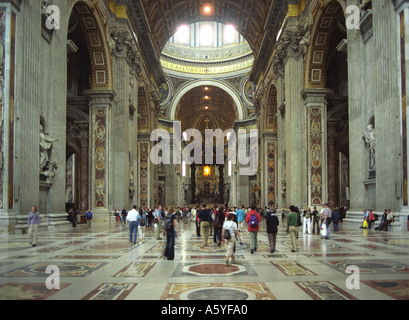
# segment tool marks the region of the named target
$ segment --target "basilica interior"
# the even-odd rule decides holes
[[[408,260],[408,166],[407,113],[409,21],[409,0],[134,0],[4,0],[0,2],[0,263],[0,299],[13,299],[190,299],[209,298],[209,290],[215,288],[233,296],[254,300],[297,299],[409,299]],[[280,227],[278,254],[269,254],[263,223],[259,257],[248,254],[248,235],[243,233],[244,245],[238,248],[238,263],[232,271],[221,267],[215,261],[225,254],[218,247],[199,250],[193,224],[180,224],[181,237],[176,244],[178,264],[170,268],[160,257],[164,244],[156,241],[153,228],[147,232],[148,238],[135,247],[126,242],[128,230],[114,221],[113,212],[117,209],[162,207],[199,208],[203,203],[212,206],[274,208],[279,216],[291,206],[347,209],[340,231],[328,243],[307,234],[299,234],[300,251],[290,255],[284,218]],[[387,234],[361,229],[364,211],[371,210],[380,217],[386,208],[395,215]],[[54,259],[63,272],[63,288],[57,292],[39,288],[44,266]],[[41,214],[40,244],[36,249],[26,247],[28,214],[34,205]],[[365,270],[363,290],[345,290],[345,267],[353,262]],[[150,278],[151,269],[166,270],[166,284]],[[78,224],[75,230],[66,216],[70,210],[78,211]],[[83,224],[87,209],[94,213],[92,229]],[[331,283],[330,275],[336,269],[339,273]],[[98,284],[81,280],[93,279],[95,272]],[[272,267],[277,278],[268,278]]]

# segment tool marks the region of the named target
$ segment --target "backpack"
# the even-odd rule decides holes
[[[144,218],[144,214],[143,216],[142,214],[140,222],[140,226],[145,226],[146,224],[146,222]]]
[[[249,222],[249,224],[251,227],[255,227],[259,225],[258,224],[257,216],[258,215],[255,214],[251,215]]]
[[[164,227],[165,230],[172,230],[173,226],[173,222],[172,215],[166,215],[164,219],[165,222]]]

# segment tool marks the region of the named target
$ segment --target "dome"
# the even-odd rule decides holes
[[[173,36],[169,39],[162,52],[161,61],[164,69],[181,73],[200,74],[204,75],[209,74],[218,74],[236,72],[246,72],[251,68],[254,61],[254,56],[251,48],[248,42],[239,34],[234,26],[230,24],[224,24],[217,22],[197,22],[190,25],[181,25]]]

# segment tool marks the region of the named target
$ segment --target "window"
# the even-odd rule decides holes
[[[181,169],[182,173],[182,177],[186,177],[186,162],[184,161],[182,161],[182,167]]]
[[[200,46],[204,47],[208,47],[213,46],[213,27],[212,25],[204,24],[206,25],[201,25],[200,30]]]
[[[226,44],[233,44],[236,40],[236,35],[237,33],[235,27],[232,25],[226,25],[224,31],[224,40]]]
[[[185,25],[183,25],[179,27],[176,34],[176,42],[179,44],[189,44],[190,37],[189,26]]]

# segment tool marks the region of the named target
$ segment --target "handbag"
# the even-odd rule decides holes
[[[231,235],[229,230],[227,229],[225,229],[224,234],[224,239],[229,240],[231,239]]]
[[[363,223],[363,228],[368,228],[368,224],[367,220],[364,220]]]
[[[302,226],[303,224],[301,218],[301,214],[299,213],[297,213],[297,223],[298,227]]]
[[[326,237],[327,235],[327,227],[325,223],[324,223],[321,225],[320,234],[322,237]]]

